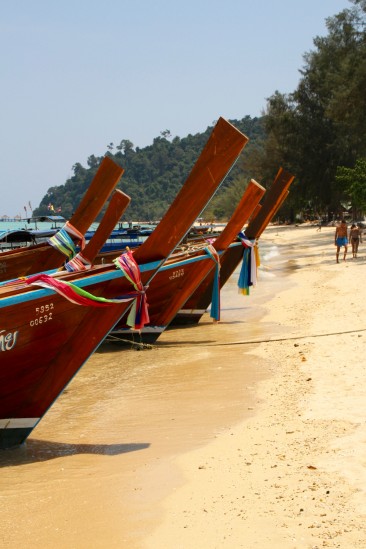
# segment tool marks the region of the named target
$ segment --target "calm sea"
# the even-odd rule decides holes
[[[27,222],[29,221],[25,219],[18,221],[4,221],[0,220],[0,231],[14,230],[23,229],[33,229],[42,230],[42,229],[46,230],[55,227],[55,222],[39,221],[35,222],[33,221]],[[98,223],[93,223],[89,230],[94,230],[98,225]],[[58,222],[56,225],[57,228],[61,228],[65,222]]]
[[[42,228],[47,229],[51,228],[53,224],[48,222],[40,222],[36,224],[32,222],[28,224],[27,220],[15,221],[0,221],[0,231],[12,230],[25,229],[33,229],[37,228],[40,229]]]

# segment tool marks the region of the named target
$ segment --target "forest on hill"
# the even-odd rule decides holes
[[[162,131],[160,136],[154,139],[152,145],[143,148],[135,147],[131,141],[124,139],[116,146],[110,143],[105,154],[109,156],[125,170],[118,187],[131,197],[131,203],[125,215],[132,220],[159,220],[171,203],[190,172],[208,139],[214,124],[203,132],[183,137],[172,137],[169,130]],[[73,166],[74,175],[63,185],[50,188],[38,208],[34,211],[34,215],[44,215],[48,213],[51,206],[55,212],[60,211],[68,219],[77,206],[95,174],[102,158],[91,155],[88,159],[86,168],[79,163]],[[238,161],[222,186],[221,194],[240,177],[243,189],[251,174],[245,160],[249,151],[261,145],[265,137],[263,119],[247,117],[240,120],[231,120],[232,124],[250,139]],[[225,217],[232,212],[222,212],[221,199],[215,199],[208,216]]]
[[[280,166],[296,176],[288,198],[279,214],[293,221],[296,217],[321,216],[330,220],[347,212],[355,218],[364,217],[366,207],[366,0],[349,0],[350,7],[327,19],[327,36],[314,38],[314,50],[304,53],[304,65],[299,69],[300,77],[298,86],[292,93],[284,94],[277,90],[267,100],[266,108],[259,118],[246,117],[229,121],[250,138],[235,166],[204,213],[206,219],[228,219],[251,177],[268,189]],[[169,130],[162,131],[150,146],[140,149],[126,138],[116,146],[110,142],[105,152],[126,170],[119,186],[132,198],[127,214],[129,220],[156,220],[162,216],[188,175],[210,134],[213,124],[201,133],[184,137],[172,137]],[[50,188],[33,215],[49,214],[49,207],[61,208],[63,216],[70,217],[90,183],[102,158],[91,155],[85,167],[78,163],[73,166],[74,175],[62,186]]]

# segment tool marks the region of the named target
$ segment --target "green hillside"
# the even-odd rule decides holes
[[[157,220],[163,215],[187,177],[210,135],[213,125],[203,132],[181,138],[171,136],[169,130],[162,132],[160,136],[154,139],[152,145],[143,148],[135,147],[131,141],[123,139],[117,147],[110,143],[106,152],[113,160],[124,168],[125,172],[119,184],[120,188],[131,197],[131,203],[125,215],[127,220]],[[33,215],[43,215],[49,213],[49,205],[52,204],[56,211],[61,207],[61,214],[67,218],[71,216],[90,183],[102,158],[91,155],[85,167],[78,163],[73,166],[74,175],[62,185],[50,188]],[[209,216],[220,217],[230,215],[235,205],[230,203],[228,212],[222,209],[223,197],[228,188],[240,179],[243,187],[253,174],[249,173],[250,167],[250,152],[261,146],[264,136],[263,119],[246,117],[241,120],[231,120],[233,125],[249,137],[250,141],[246,146],[239,160],[222,186],[220,193],[210,206]]]

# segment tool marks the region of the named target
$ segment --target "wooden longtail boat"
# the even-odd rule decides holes
[[[119,182],[124,170],[108,157],[104,157],[89,187],[72,217],[65,227],[68,237],[73,241],[80,241],[78,234],[82,237],[100,212],[108,198]],[[47,270],[59,268],[65,261],[65,256],[59,249],[45,242],[36,245],[5,251],[0,255],[0,281],[9,280]]]
[[[266,192],[263,199],[263,204],[258,206],[254,212],[245,230],[245,234],[248,239],[255,242],[261,235],[271,220],[282,205],[289,192],[289,188],[294,179],[293,175],[280,168],[271,186]],[[201,318],[210,305],[212,296],[212,290],[214,279],[213,273],[210,273],[186,302],[171,322],[170,327],[198,323]],[[223,255],[220,261],[220,287],[222,288],[233,273],[242,260],[244,249],[240,240],[236,240],[226,251]]]
[[[83,270],[91,267],[94,262],[96,257],[101,250],[105,242],[106,236],[110,234],[116,224],[126,209],[130,202],[130,197],[129,197],[121,191],[117,189],[113,193],[105,213],[98,227],[91,238],[86,245],[83,251],[76,254],[67,264],[69,272]]]
[[[207,241],[201,245],[187,246],[187,249],[174,256],[176,266],[173,271],[169,268],[169,261],[162,267],[149,285],[147,292],[150,322],[140,329],[138,333],[127,325],[124,319],[116,325],[110,334],[110,338],[125,342],[136,339],[141,343],[153,343],[166,328],[189,297],[210,272],[214,278],[220,260],[219,256],[224,252],[247,221],[266,190],[252,179],[247,187],[232,217],[222,232],[210,245]]]
[[[20,444],[26,439],[51,405],[83,364],[100,344],[111,329],[130,308],[132,303],[137,303],[139,313],[146,313],[145,288],[165,261],[172,253],[215,192],[239,155],[248,139],[226,121],[220,118],[186,182],[156,229],[134,253],[135,262],[127,253],[116,260],[119,265],[126,263],[127,267],[124,273],[114,265],[94,266],[84,271],[66,273],[60,271],[53,278],[41,273],[22,281],[13,281],[0,287],[0,448],[7,448]],[[176,266],[172,263],[172,273],[176,272]],[[142,326],[145,319],[139,319]]]
[[[253,240],[259,238],[269,223],[274,217],[286,199],[289,193],[289,189],[295,177],[281,167],[277,173],[275,178],[270,188],[266,192],[265,198],[262,206],[252,218],[249,223],[245,231],[247,238]]]

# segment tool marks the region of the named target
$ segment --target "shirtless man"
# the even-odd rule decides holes
[[[337,246],[336,255],[336,260],[338,264],[339,262],[339,257],[340,249],[343,245],[344,247],[344,258],[343,256],[344,261],[346,260],[347,248],[348,244],[347,231],[347,227],[346,220],[342,219],[340,224],[336,227],[335,236],[335,245]]]

